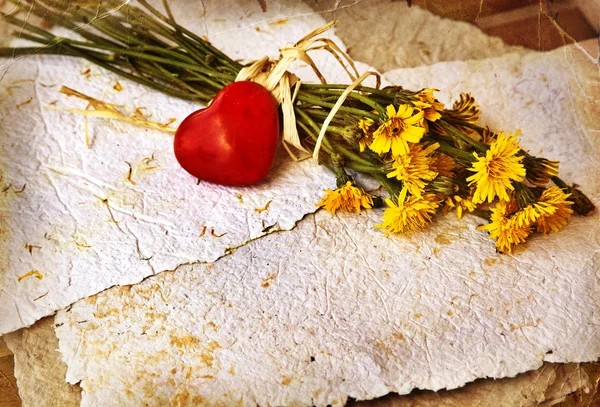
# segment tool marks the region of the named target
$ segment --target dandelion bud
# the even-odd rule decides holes
[[[205,55],[205,61],[209,66],[214,65],[217,61],[216,55],[209,53]]]
[[[343,156],[339,154],[333,153],[331,156],[331,162],[334,167],[339,168],[343,168],[345,165],[344,157]],[[347,182],[343,182],[344,185]]]
[[[526,155],[523,162],[526,169],[526,177],[528,181],[537,186],[546,186],[554,176],[558,175],[558,170],[559,162],[536,157],[530,155]]]
[[[594,204],[587,197],[582,191],[577,188],[569,188],[570,195],[569,199],[573,202],[573,210],[579,214],[585,216],[589,216],[594,212],[595,208]]]
[[[453,109],[449,110],[446,110],[445,114],[449,117],[456,120],[462,121],[473,124],[479,120],[481,112],[472,95],[468,93],[461,93],[458,101],[454,102]]]
[[[358,127],[357,125],[348,125],[350,126],[345,126],[342,131],[342,138],[348,143],[352,145],[356,144],[363,136],[363,135],[361,131]]]
[[[514,192],[515,199],[519,209],[523,209],[536,201],[536,199],[533,193],[530,188],[521,183],[514,183],[515,190],[515,194]]]
[[[452,178],[442,175],[438,175],[435,179],[430,182],[427,187],[432,192],[439,195],[453,195],[458,193],[460,188],[456,180]]]
[[[566,193],[570,194],[569,200],[573,202],[572,209],[577,213],[583,216],[587,216],[592,214],[595,210],[595,206],[583,192],[577,188],[568,186],[566,183],[556,176],[552,177],[552,181]]]

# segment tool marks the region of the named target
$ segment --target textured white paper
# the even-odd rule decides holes
[[[85,108],[86,102],[58,94],[60,87],[65,85],[103,101],[125,105],[131,108],[143,107],[153,120],[163,122],[176,117],[175,125],[200,106],[166,96],[122,79],[82,60],[63,57],[30,57],[17,60],[3,59],[0,87],[0,138],[1,186],[0,250],[4,256],[0,271],[0,334],[23,327],[79,299],[115,285],[135,283],[147,276],[191,262],[211,262],[224,255],[231,249],[270,232],[289,229],[306,214],[314,211],[323,188],[334,186],[334,178],[323,168],[308,162],[294,163],[282,151],[269,178],[259,185],[245,188],[228,188],[197,181],[178,166],[172,151],[172,136],[156,131],[49,109],[64,107]],[[196,30],[233,58],[247,61],[266,55],[278,56],[278,47],[296,41],[326,22],[303,3],[293,0],[270,4],[265,13],[256,1],[233,0],[225,2],[194,2],[177,2],[176,16],[181,24]],[[321,51],[313,54],[320,68],[329,81],[348,83],[347,74],[331,56]],[[314,77],[306,65],[300,63],[293,67],[307,81]],[[92,148],[86,147],[85,134],[87,120]],[[124,87],[120,93],[113,88],[118,81]],[[34,270],[37,274],[18,280]],[[331,37],[343,46],[332,33]]]
[[[394,391],[404,395],[414,388],[429,389],[455,388],[480,377],[506,377],[539,367],[543,361],[567,362],[596,360],[600,356],[599,273],[600,234],[598,213],[586,218],[576,217],[560,234],[534,238],[512,255],[498,255],[484,233],[475,230],[481,220],[469,216],[461,222],[448,215],[423,232],[399,237],[387,237],[372,227],[380,222],[380,209],[358,214],[333,217],[323,211],[306,217],[290,232],[273,234],[248,244],[215,263],[188,265],[146,280],[136,286],[115,288],[76,303],[56,316],[60,350],[68,367],[67,380],[83,387],[82,405],[197,405],[341,405],[349,397],[368,400]],[[477,62],[440,63],[435,66],[391,72],[390,79],[411,87],[434,86],[444,90],[443,101],[461,91],[473,91],[490,125],[509,131],[521,127],[523,147],[561,161],[564,178],[577,180],[596,203],[600,200],[597,158],[599,147],[597,68],[570,46],[545,54],[513,55]]]
[[[290,229],[299,218],[312,211],[322,189],[333,186],[333,179],[323,170],[308,163],[294,164],[282,154],[270,179],[257,188],[224,188],[204,183],[198,184],[178,167],[172,153],[170,136],[158,132],[46,109],[50,107],[85,107],[85,103],[59,94],[58,90],[63,84],[99,99],[132,107],[143,107],[157,121],[180,120],[200,106],[168,97],[117,77],[82,60],[57,57],[31,57],[25,59],[0,61],[0,113],[3,118],[0,128],[1,184],[3,217],[0,221],[1,247],[7,258],[0,270],[0,334],[29,325],[42,316],[48,315],[78,299],[115,285],[133,283],[149,275],[193,261],[214,261],[229,250],[270,231]],[[194,2],[190,0],[173,3],[174,13],[180,23],[203,35],[234,59],[249,61],[266,54],[277,57],[279,46],[294,42],[325,22],[307,4],[317,7],[327,19],[340,18],[339,31],[352,42],[354,56],[367,58],[378,66],[399,65],[395,57],[413,42],[391,52],[363,55],[354,51],[372,48],[365,39],[385,41],[385,29],[374,35],[356,37],[356,33],[366,31],[369,20],[382,6],[377,2],[335,9],[334,3],[291,0],[266,4],[266,13],[255,0]],[[423,36],[423,30],[434,18],[436,26],[465,33],[473,47],[455,46],[445,40],[444,52],[434,54],[428,62],[445,58],[480,57],[513,49],[490,39],[473,26],[437,18],[422,10],[407,11],[392,4],[388,15],[401,20],[410,16],[413,38]],[[349,83],[346,73],[328,55],[314,54],[320,69],[331,82]],[[406,51],[400,66],[413,66],[422,62],[421,54]],[[292,68],[307,82],[316,79],[307,67],[298,64]],[[92,147],[88,149],[84,140],[87,120]],[[19,282],[19,277],[36,270],[41,280],[32,275]],[[124,86],[121,93],[113,88],[118,82]],[[465,49],[481,51],[467,55]],[[268,211],[257,211],[270,203]],[[359,64],[362,71],[369,67]]]
[[[516,47],[506,46],[499,41],[483,34],[472,25],[447,19],[441,19],[416,7],[407,9],[405,4],[400,2],[388,2],[384,14],[380,13],[380,1],[361,1],[358,5],[350,8],[345,7],[322,14],[326,20],[334,19],[339,20],[334,31],[348,47],[349,53],[373,66],[381,68],[386,66],[405,67],[420,65],[424,60],[428,63],[438,62],[443,59],[454,60],[481,58],[496,53],[514,51]],[[50,325],[50,320],[45,319],[36,323],[31,327],[20,330],[4,337],[15,354],[15,373],[17,377],[19,392],[25,406],[52,405],[63,406],[80,405],[80,387],[59,383],[67,368],[60,358],[60,354],[55,349],[58,345],[58,341]],[[384,17],[387,22],[410,18],[411,24],[401,26],[405,30],[413,30],[406,36],[422,38],[422,41],[403,42],[394,48],[394,52],[374,52],[368,55],[359,53],[370,50],[373,44],[389,43],[390,37],[388,29],[380,24],[375,32],[371,29],[372,19]],[[306,2],[318,10],[333,10],[334,2]],[[426,28],[435,28],[436,32],[447,32],[453,34],[448,36],[426,33]],[[464,42],[465,38],[473,42],[471,47],[465,47]],[[398,397],[385,402],[396,402],[406,397]],[[495,382],[489,384],[501,386],[504,382]],[[478,386],[485,394],[487,387]],[[511,386],[506,392],[515,392]],[[441,397],[451,397],[442,392]],[[411,51],[417,45],[418,52]],[[412,398],[410,402],[414,402],[420,398]],[[397,58],[398,53],[402,53],[402,58]],[[534,399],[525,395],[528,401]],[[531,377],[537,377],[535,371]],[[422,45],[427,43],[427,50]],[[474,404],[477,398],[473,397]],[[462,401],[457,405],[463,405]]]

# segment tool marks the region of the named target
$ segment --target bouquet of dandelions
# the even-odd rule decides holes
[[[284,121],[284,142],[308,153],[337,176],[337,189],[328,190],[317,205],[334,214],[338,211],[355,212],[383,205],[382,199],[362,189],[348,172],[368,174],[377,180],[389,194],[380,227],[387,233],[402,234],[425,229],[437,215],[455,211],[459,219],[468,213],[482,217],[490,222],[478,228],[488,232],[498,251],[507,253],[535,232],[545,234],[562,230],[574,212],[584,216],[593,212],[594,206],[580,190],[568,185],[558,177],[558,162],[530,155],[519,146],[517,130],[510,135],[479,126],[480,111],[473,97],[464,93],[449,110],[434,96],[435,88],[411,91],[395,86],[385,88],[360,86],[367,75],[359,76],[349,58],[331,40],[314,38],[329,27],[316,31],[282,52],[281,59],[274,61],[265,58],[245,67],[225,55],[208,42],[176,23],[165,0],[165,15],[143,0],[138,0],[141,8],[115,0],[105,0],[99,4],[83,3],[67,0],[53,0],[51,4],[35,0],[18,1],[16,13],[1,16],[7,22],[19,27],[18,36],[43,46],[0,49],[0,56],[39,54],[57,54],[81,57],[120,75],[173,96],[206,103],[236,80],[250,80],[263,84],[282,106]],[[322,77],[306,51],[323,48],[334,54],[353,79],[353,85],[305,84],[285,70],[293,60],[299,58],[312,65],[318,76]],[[20,18],[19,10],[39,16],[48,25],[60,25],[76,32],[84,41],[57,36]],[[153,125],[138,114],[130,117],[107,104],[88,98],[92,108],[109,111],[107,117],[120,118],[144,125]]]

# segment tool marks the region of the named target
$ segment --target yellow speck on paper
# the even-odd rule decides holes
[[[275,26],[279,25],[283,25],[287,23],[289,20],[286,18],[282,19],[280,19],[272,23],[270,23],[270,25]]]
[[[26,243],[24,247],[30,254],[33,254],[33,250],[34,248],[41,249],[41,246],[32,245],[28,243]]]
[[[16,105],[16,108],[19,109],[23,106],[28,104],[32,102],[33,98],[34,97],[30,97],[29,99],[24,102],[20,103]]]
[[[260,213],[261,213],[268,210],[270,205],[272,201],[273,200],[269,200],[263,208],[259,208],[255,209],[255,212]]]
[[[24,279],[31,276],[34,276],[39,280],[43,279],[43,275],[38,271],[36,270],[32,270],[18,278],[18,282],[20,282]]]

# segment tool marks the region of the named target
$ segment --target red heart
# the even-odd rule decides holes
[[[248,185],[258,183],[266,177],[272,166],[279,141],[279,120],[278,103],[267,89],[254,82],[243,81],[230,84],[217,93],[210,106],[192,113],[181,123],[176,132],[174,142],[174,152],[179,163],[187,172],[200,179],[218,184],[234,186]]]

